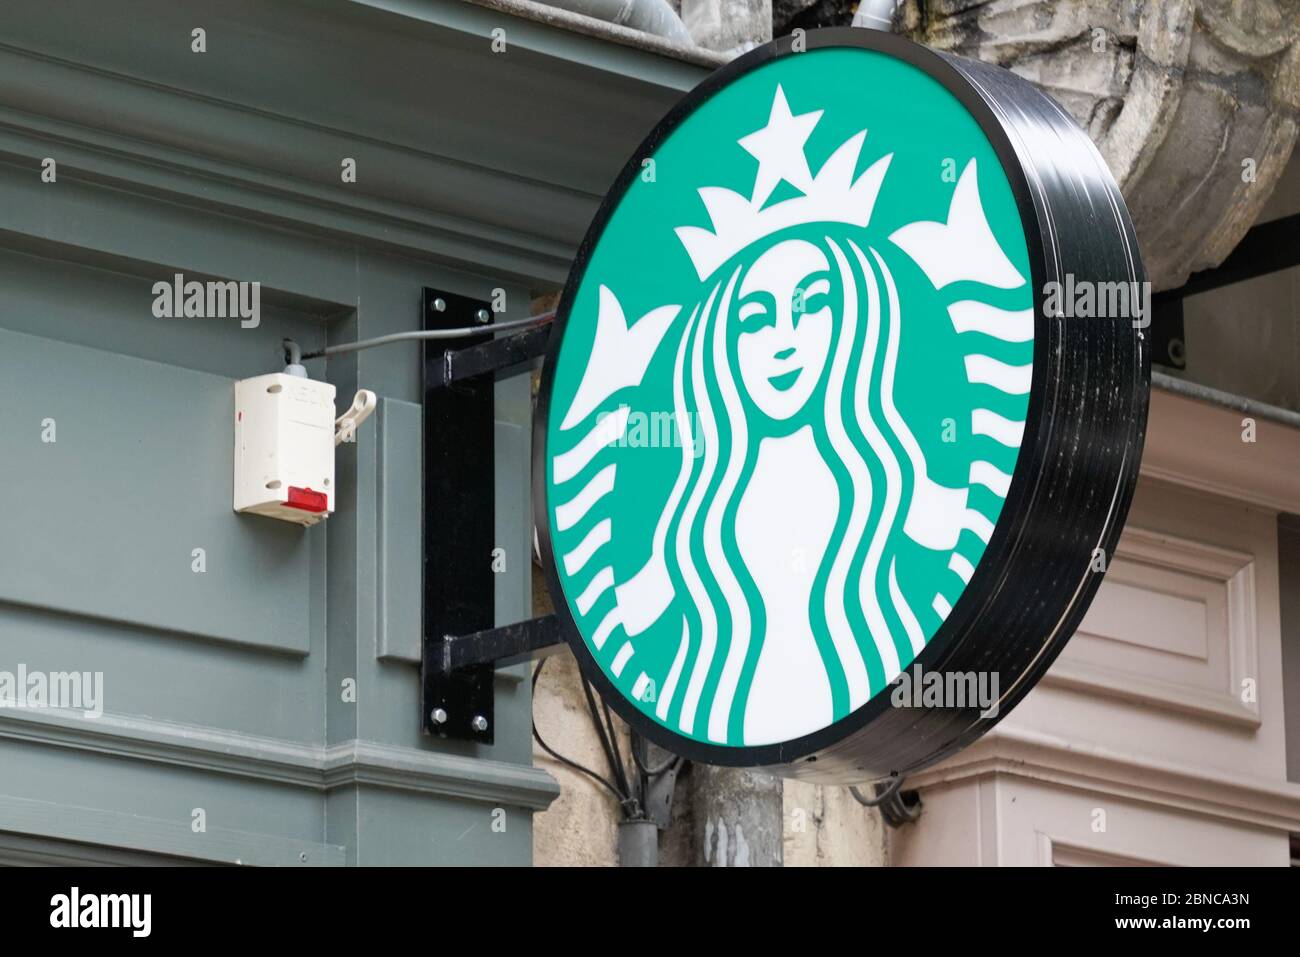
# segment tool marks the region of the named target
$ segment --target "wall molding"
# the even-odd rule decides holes
[[[0,795],[0,832],[12,832],[25,838],[46,838],[63,844],[76,843],[216,863],[257,866],[344,866],[347,861],[347,850],[342,846],[209,826],[201,833],[194,833],[189,820],[176,821],[55,802],[24,799]],[[0,855],[5,849],[7,835],[0,833]]]
[[[1245,703],[1235,691],[1245,678],[1259,676],[1255,567],[1253,555],[1130,525],[1126,528],[1113,557],[1149,567],[1165,569],[1223,585],[1225,607],[1226,687],[1211,689],[1132,670],[1070,659],[1070,645],[1043,678],[1041,683],[1083,691],[1196,716],[1251,730],[1262,724],[1258,701]],[[1110,636],[1089,633],[1086,618],[1072,640],[1108,641]],[[1128,582],[1108,577],[1107,581]],[[1207,670],[1212,661],[1205,659]]]
[[[1121,854],[1086,846],[1067,840],[1062,840],[1042,831],[1036,831],[1036,862],[1038,866],[1047,867],[1069,866],[1074,867],[1168,867],[1177,866],[1174,862]]]
[[[1073,742],[1059,737],[1014,727],[999,726],[968,748],[939,765],[908,777],[906,786],[922,791],[997,776],[1018,777],[1139,802],[1162,808],[1176,808],[1210,818],[1288,832],[1300,831],[1300,784],[1255,776],[1231,774],[1207,767],[1176,764],[1134,752],[1123,752]]]
[[[559,784],[543,769],[482,758],[400,747],[360,739],[321,746],[143,718],[105,714],[97,719],[61,709],[0,709],[0,738],[48,747],[70,748],[99,756],[180,766],[196,771],[327,793],[351,786],[381,787],[430,795],[508,805],[535,811],[544,810],[559,795]]]
[[[1256,419],[1256,442],[1242,442],[1243,413],[1154,387],[1140,473],[1144,476],[1246,503],[1274,512],[1300,513],[1300,431],[1267,419]]]
[[[160,0],[145,0],[131,23],[97,2],[68,0],[60,19],[37,14],[38,0],[10,0],[10,23],[0,55],[0,158],[31,170],[37,184],[44,156],[57,159],[59,176],[174,200],[217,213],[418,257],[503,278],[560,283],[609,182],[656,119],[709,72],[707,66],[573,32],[558,22],[539,20],[532,5],[489,7],[451,0],[420,2],[324,0],[306,16],[292,4],[183,11]],[[210,52],[196,56],[188,50],[190,20],[200,14],[210,39]],[[97,43],[85,50],[61,26],[73,20]],[[357,182],[344,185],[339,174],[343,156],[357,160]],[[492,52],[492,30],[507,29],[507,52]],[[352,64],[347,71],[323,67],[341,56]],[[546,103],[519,93],[549,89]],[[179,36],[173,48],[149,36]],[[310,76],[316,89],[306,93],[302,78]]]

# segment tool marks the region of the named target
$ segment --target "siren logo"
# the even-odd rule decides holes
[[[649,719],[692,741],[725,746],[777,745],[827,728],[886,690],[924,648],[961,598],[996,527],[1018,458],[1031,387],[1034,317],[1027,246],[1011,187],[979,124],[943,86],[907,63],[864,49],[831,48],[779,58],[738,77],[681,120],[654,150],[654,181],[630,177],[566,295],[560,344],[553,353],[546,434],[546,516],[556,576],[590,656],[615,688]],[[681,442],[653,445],[625,442],[630,408],[672,409]]]

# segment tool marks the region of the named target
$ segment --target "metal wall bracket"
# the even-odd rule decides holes
[[[671,753],[651,743],[641,735],[633,735],[630,746],[636,753],[636,766],[642,785],[642,810],[646,819],[652,822],[660,831],[669,828],[672,823],[672,810],[677,782],[685,762],[681,760],[665,760],[674,757]]]
[[[429,660],[429,668],[442,675],[453,675],[457,672],[483,664],[503,667],[544,656],[546,652],[557,649],[562,643],[558,620],[554,614],[458,636],[446,636],[439,644],[442,658]]]
[[[1186,368],[1186,352],[1184,322],[1184,301],[1182,296],[1158,294],[1153,297],[1150,333],[1152,340],[1152,362],[1168,368],[1181,370]]]
[[[428,330],[482,325],[485,334],[457,340],[423,340],[423,631],[421,677],[421,727],[426,734],[486,744],[495,742],[494,677],[497,665],[520,659],[562,640],[554,617],[494,628],[495,583],[491,563],[495,540],[494,381],[544,352],[550,328],[536,329],[497,339],[492,338],[492,313],[489,303],[426,287],[421,302],[421,328]]]
[[[1182,286],[1157,293],[1153,298],[1153,335],[1152,362],[1170,368],[1183,370],[1186,366],[1183,302],[1185,298],[1300,265],[1300,213],[1254,225],[1219,266],[1192,274]]]

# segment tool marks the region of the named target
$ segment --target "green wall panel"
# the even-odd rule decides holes
[[[8,453],[0,458],[0,487],[13,507],[0,510],[0,540],[23,546],[0,550],[0,599],[67,613],[305,655],[314,612],[311,573],[314,530],[232,512],[233,381],[207,373],[0,330],[0,432]]]

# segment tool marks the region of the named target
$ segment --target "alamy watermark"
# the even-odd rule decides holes
[[[1152,290],[1150,282],[1096,282],[1088,280],[1076,281],[1073,274],[1067,273],[1064,282],[1050,281],[1043,286],[1043,314],[1050,318],[1125,318],[1131,320],[1134,329],[1144,329],[1150,324]]]
[[[55,894],[50,901],[51,911],[49,920],[51,928],[62,929],[92,928],[97,929],[129,929],[136,938],[150,937],[151,927],[152,894],[146,893],[84,893],[74,885],[67,894]]]
[[[103,713],[104,672],[48,672],[28,669],[25,664],[19,663],[15,672],[0,670],[0,710],[14,708],[80,710],[89,718],[99,718]]]
[[[616,412],[600,412],[597,417],[597,429],[607,429],[610,436],[608,446],[623,448],[685,448],[694,459],[703,454],[705,443],[701,432],[698,412],[687,415],[687,429],[681,428],[676,415],[669,411],[650,411],[634,410],[622,405]]]
[[[955,709],[979,708],[981,718],[992,719],[999,715],[1000,685],[998,672],[924,671],[919,663],[902,672],[895,681],[891,695],[892,706],[899,708],[932,708]]]
[[[182,273],[175,273],[172,282],[161,281],[154,283],[152,289],[154,296],[151,313],[157,318],[239,318],[241,328],[250,329],[257,328],[260,323],[260,282],[236,281],[186,281]]]

